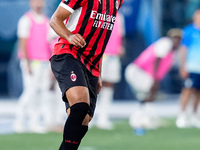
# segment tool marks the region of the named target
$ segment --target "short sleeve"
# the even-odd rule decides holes
[[[188,47],[190,44],[190,38],[191,32],[188,27],[185,27],[183,30],[183,36],[181,44]]]
[[[123,37],[125,37],[125,25],[124,16],[122,14],[118,12],[117,17],[117,18],[119,22],[120,28],[120,35]]]
[[[79,4],[84,0],[62,0],[62,1],[59,6],[63,7],[64,8],[72,13],[75,12],[73,11],[77,9],[82,6]]]
[[[156,42],[155,43],[155,50],[154,48],[156,56],[160,58],[164,58],[172,49],[173,48],[173,44],[171,39],[167,37],[164,37],[160,39]]]
[[[18,23],[18,25],[17,34],[18,38],[28,38],[30,30],[30,23],[31,25],[29,18],[25,15],[21,17]]]

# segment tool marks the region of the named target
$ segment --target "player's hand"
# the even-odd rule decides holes
[[[155,92],[159,89],[160,83],[160,81],[156,80],[155,80],[151,88],[152,93],[153,92]]]
[[[86,44],[86,43],[83,37],[79,34],[72,34],[68,36],[67,41],[71,44],[77,47],[79,47],[83,48]]]
[[[100,93],[102,86],[102,81],[101,76],[99,76],[98,83],[98,95]]]
[[[31,76],[33,72],[32,71],[31,65],[30,62],[28,62],[27,67],[29,73]]]

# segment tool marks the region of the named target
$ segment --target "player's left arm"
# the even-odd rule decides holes
[[[101,76],[102,64],[102,58],[100,62],[100,68],[99,66],[100,70],[98,81],[98,95],[100,93],[102,86],[102,80]]]
[[[154,69],[153,67],[154,78],[156,80],[158,80],[158,71],[160,67],[161,60],[167,56],[171,51],[173,47],[173,44],[171,39],[164,37],[162,38],[161,38],[157,41],[154,43],[154,52],[156,56],[156,59],[154,63]]]
[[[153,70],[154,84],[152,85],[151,92],[154,93],[159,89],[160,81],[160,79],[158,77],[158,72],[160,67],[161,61],[162,59],[166,57],[171,50],[173,45],[172,46],[172,41],[170,39],[166,38],[162,38],[157,41],[156,40],[154,52],[156,56],[156,58],[153,65]]]
[[[153,67],[153,71],[154,79],[157,80],[157,75],[158,69],[160,65],[161,59],[163,58],[157,57],[154,63]]]
[[[155,90],[156,92],[159,88],[159,86],[160,82],[157,77],[158,73],[158,71],[160,64],[162,58],[158,57],[157,57],[154,63],[153,70],[154,82],[151,88],[151,92],[155,93]]]

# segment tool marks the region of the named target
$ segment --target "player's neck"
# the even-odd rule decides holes
[[[200,22],[194,22],[194,27],[198,29],[200,29]]]
[[[31,10],[31,13],[35,16],[43,16],[45,14],[43,12],[35,11],[36,10]]]
[[[33,9],[31,10],[34,14],[39,15],[43,15],[43,10],[41,9]]]

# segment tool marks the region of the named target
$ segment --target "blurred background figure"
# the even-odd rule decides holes
[[[185,11],[186,9],[185,13],[186,12],[185,18],[186,16],[186,21],[190,23],[191,22],[191,18],[192,18],[195,11],[199,8],[200,8],[200,1],[198,0],[187,0]]]
[[[18,23],[18,29],[17,33],[18,37],[19,56],[23,79],[23,92],[20,97],[17,108],[16,116],[14,124],[14,130],[17,132],[23,132],[26,130],[26,126],[25,122],[27,118],[29,119],[28,130],[32,132],[45,132],[44,126],[50,122],[48,121],[49,115],[49,101],[50,81],[50,77],[51,71],[50,73],[49,59],[51,55],[50,45],[50,41],[52,41],[56,34],[52,32],[49,26],[49,20],[47,16],[43,12],[45,5],[45,0],[30,0],[30,10],[23,15],[20,19]],[[41,123],[41,119],[44,118],[44,123],[42,127]]]
[[[198,114],[198,108],[200,97],[200,9],[199,9],[197,10],[196,10],[193,16],[193,23],[190,24],[186,26],[183,30],[183,36],[182,45],[180,51],[180,76],[185,80],[184,83],[184,87],[182,90],[180,98],[181,110],[176,122],[176,125],[181,128],[192,126],[200,128],[200,120]],[[186,110],[187,105],[190,100],[192,100],[193,106],[192,114],[189,117]]]
[[[61,133],[63,129],[64,122],[66,119],[66,111],[65,106],[62,101],[59,100],[62,99],[62,95],[57,82],[52,72],[51,73],[51,78],[49,90],[48,96],[46,102],[45,100],[47,107],[45,108],[47,108],[45,112],[44,112],[46,115],[43,116],[46,117],[44,123],[45,121],[44,126],[46,131],[50,131],[59,132]],[[48,114],[46,114],[47,112]]]
[[[124,54],[124,46],[123,48],[124,40],[124,19],[122,14],[118,13],[115,25],[114,26],[112,34],[108,43],[103,57],[102,64],[101,77],[102,75],[102,83],[103,85],[99,96],[97,108],[99,109],[99,112],[97,116],[97,120],[96,124],[98,128],[105,129],[110,129],[114,128],[109,118],[109,112],[113,99],[114,89],[114,85],[120,81],[121,77],[121,66],[120,59]]]
[[[170,69],[173,63],[174,52],[179,48],[180,43],[182,35],[182,33],[180,29],[172,29],[168,31],[168,37],[163,37],[158,40],[152,44],[140,54],[138,58],[128,65],[125,72],[125,76],[126,80],[129,84],[133,91],[136,95],[136,97],[140,102],[142,104],[140,109],[138,113],[136,114],[141,116],[137,117],[134,112],[134,114],[130,117],[130,121],[132,125],[133,126],[139,123],[140,122],[144,127],[149,128],[154,128],[154,124],[155,122],[151,120],[151,112],[149,112],[149,102],[153,102],[156,98],[156,94],[159,88],[160,81],[163,79]],[[142,118],[144,122],[141,122]],[[135,120],[137,118],[140,120]]]

